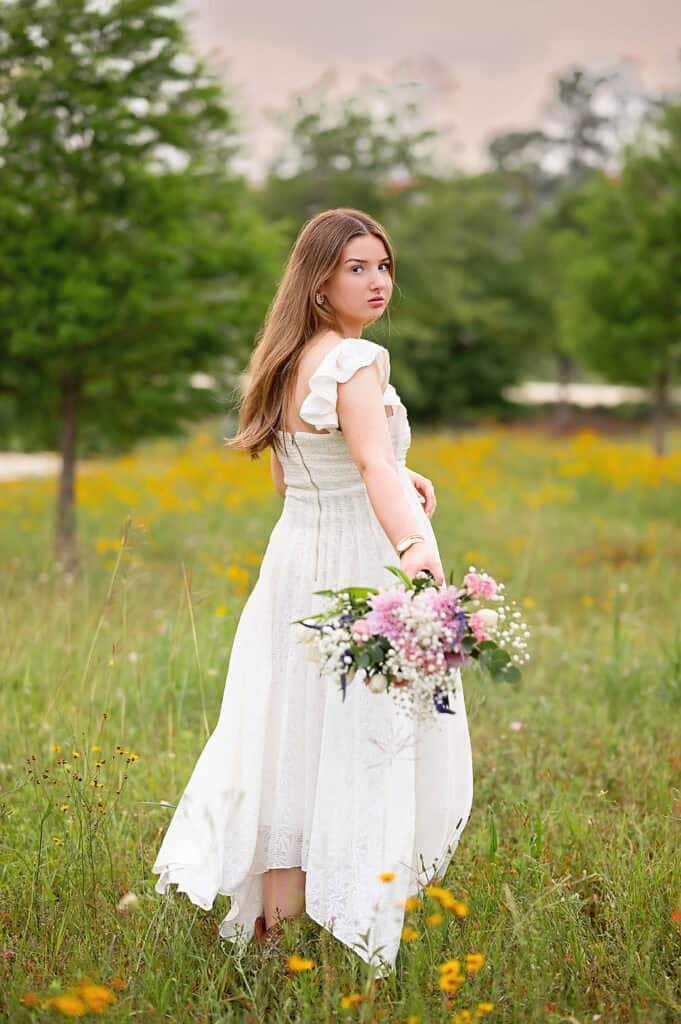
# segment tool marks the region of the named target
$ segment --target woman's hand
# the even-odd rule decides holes
[[[445,581],[444,571],[438,554],[426,542],[415,542],[400,556],[400,567],[412,581],[417,573],[423,570],[430,570],[437,586],[443,586]]]
[[[423,508],[427,516],[431,518],[437,503],[432,482],[427,478],[407,467],[407,472],[418,493],[422,496],[423,502]]]

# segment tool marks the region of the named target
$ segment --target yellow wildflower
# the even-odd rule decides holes
[[[425,889],[426,894],[440,901],[444,898],[445,899],[452,896],[448,889],[434,885],[427,885]]]
[[[415,896],[409,896],[404,902],[404,906],[406,910],[410,910],[415,909],[421,906],[423,901],[419,898]]]
[[[408,926],[404,926],[402,930],[401,936],[402,940],[406,942],[415,940],[418,936],[418,932],[414,929]]]
[[[135,753],[131,752],[128,757],[128,760],[132,762],[139,760],[139,755]]]
[[[56,744],[52,746],[52,751],[56,753],[60,753],[62,749],[61,745],[57,744]]]
[[[431,927],[434,927],[442,923],[444,919],[442,914],[438,913],[430,914],[426,919],[426,924]]]
[[[290,971],[294,972],[298,972],[312,969],[315,965],[314,960],[307,958],[303,958],[293,954],[288,957],[287,961],[287,965]]]
[[[101,752],[101,748],[100,746],[95,744],[91,746],[91,752],[96,753],[97,753]]]
[[[443,908],[450,910],[458,916],[465,917],[468,913],[468,908],[466,904],[454,898],[451,894],[447,894],[447,896],[442,898],[440,901]]]
[[[341,1007],[345,1009],[355,1008],[359,1006],[363,999],[365,998],[363,994],[358,993],[354,993],[341,998]]]
[[[452,1020],[452,1024],[466,1024],[473,1019],[472,1018],[470,1011],[466,1009],[461,1009],[453,1016]]]
[[[441,990],[450,993],[456,993],[465,979],[465,976],[452,973],[445,973],[440,976],[438,983]]]
[[[81,756],[79,751],[75,750],[73,751],[72,752],[72,757],[75,759],[79,759],[80,757]]]
[[[108,1007],[116,1002],[116,997],[112,991],[106,986],[94,984],[85,978],[77,987],[78,996],[84,1001],[88,1009],[95,1013],[105,1013]]]
[[[495,1004],[491,1002],[483,1002],[478,1004],[476,1011],[476,1016],[482,1016],[487,1014],[491,1012],[494,1008]]]
[[[67,803],[65,803],[60,805],[60,811],[65,812],[69,810],[71,806]]]
[[[123,990],[125,987],[125,982],[123,978],[119,976],[111,976],[109,983],[112,989],[119,991]]]
[[[438,984],[441,990],[451,993],[455,993],[460,987],[465,980],[465,976],[461,971],[461,961],[458,959],[451,959],[439,965],[439,969],[440,975]]]
[[[57,846],[64,846],[64,840],[57,836],[53,836],[52,839],[53,843]]]
[[[485,961],[483,953],[470,953],[466,955],[466,962],[465,967],[467,972],[474,973],[480,970],[483,966]]]
[[[407,1024],[420,1024],[420,1018],[417,1014],[413,1014],[408,1016],[407,1020]]]
[[[378,876],[380,880],[385,883],[392,882],[395,878],[395,873],[391,871],[387,871],[382,873]]]
[[[29,992],[22,995],[19,1000],[20,1004],[30,1007],[39,1007],[43,1005],[45,1001],[45,999],[32,992]]]
[[[75,995],[64,994],[49,998],[46,1004],[49,1008],[57,1010],[65,1016],[79,1017],[84,1015],[89,1011],[84,1001]]]
[[[215,613],[216,617],[224,617],[227,613],[227,607],[222,604],[216,607]]]

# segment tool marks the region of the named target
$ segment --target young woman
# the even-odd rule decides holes
[[[445,583],[437,543],[429,520],[437,504],[431,482],[405,465],[411,437],[406,409],[390,380],[389,349],[360,335],[387,310],[394,284],[394,256],[385,230],[366,213],[344,208],[321,212],[302,227],[251,358],[237,435],[227,443],[256,457],[269,447],[274,484],[285,500],[266,547],[258,577],[242,611],[234,638],[218,723],[201,754],[153,864],[161,894],[173,883],[201,908],[210,909],[218,892],[231,896],[230,909],[219,929],[222,937],[243,943],[253,936],[268,941],[284,919],[305,912],[363,958],[379,964],[378,975],[394,967],[404,918],[404,900],[422,885],[444,874],[470,813],[473,787],[470,739],[460,677],[453,715],[440,714],[434,724],[418,725],[397,712],[388,693],[372,693],[359,681],[348,687],[344,703],[338,690],[322,679],[295,636],[291,621],[318,610],[316,590],[352,585],[382,586],[396,583],[384,566],[398,564],[412,578],[423,568]]]

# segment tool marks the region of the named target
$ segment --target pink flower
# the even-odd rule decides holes
[[[467,573],[464,577],[464,582],[469,594],[473,597],[482,597],[487,598],[496,594],[497,588],[497,582],[490,576],[473,573]]]
[[[353,624],[351,631],[352,638],[358,642],[362,642],[368,639],[372,634],[369,624],[366,619],[358,619]]]
[[[509,729],[513,731],[519,731],[522,727],[522,721],[515,720],[509,723]]]
[[[478,643],[490,639],[489,635],[485,632],[485,622],[478,613],[473,613],[468,617],[469,625]]]
[[[394,643],[404,634],[404,625],[399,616],[400,610],[407,599],[403,584],[398,587],[384,590],[369,597],[369,603],[372,609],[364,618],[372,635],[382,635]]]

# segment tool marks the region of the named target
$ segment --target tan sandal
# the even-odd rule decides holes
[[[282,933],[282,921],[281,919],[267,929],[265,915],[259,915],[255,921],[255,938],[256,944],[266,947],[270,946]]]

